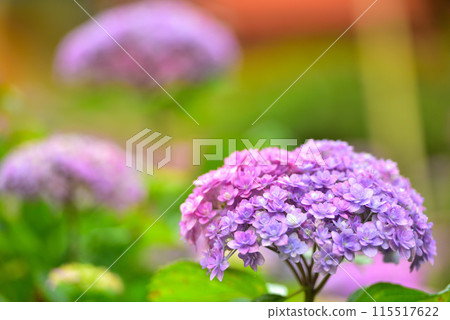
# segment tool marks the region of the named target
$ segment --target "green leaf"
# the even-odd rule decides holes
[[[373,259],[364,255],[355,255],[354,261],[353,262],[360,265],[369,265],[373,263]]]
[[[286,300],[286,297],[281,295],[268,293],[269,294],[264,294],[258,297],[253,300],[255,302],[282,302]]]
[[[222,283],[216,279],[210,281],[206,272],[198,263],[189,261],[179,261],[160,269],[152,278],[150,282],[148,298],[151,301],[250,301],[262,295],[267,292],[265,282],[258,276],[245,271],[238,270],[231,268],[226,269]]]
[[[357,290],[349,296],[348,301],[353,302],[373,302],[372,298],[377,302],[444,302],[442,301],[448,302],[450,299],[450,284],[443,291],[436,293],[429,293],[395,284],[380,282],[366,288]]]

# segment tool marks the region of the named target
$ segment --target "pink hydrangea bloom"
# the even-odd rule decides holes
[[[239,51],[237,41],[226,27],[202,11],[187,3],[175,1],[144,1],[108,9],[94,18],[102,26],[100,27],[93,21],[86,22],[67,35],[60,45],[56,57],[56,69],[61,78],[70,81],[84,81],[97,83],[110,82],[130,83],[135,85],[155,87],[155,82],[135,63],[138,62],[160,85],[176,82],[196,82],[221,72],[230,67],[236,60]],[[136,60],[134,61],[123,50],[124,49]]]
[[[374,257],[379,253],[389,255],[394,252],[411,262],[411,269],[417,268],[424,262],[432,262],[437,249],[431,231],[432,226],[424,212],[423,199],[410,185],[408,180],[400,175],[395,164],[389,160],[377,159],[368,153],[356,153],[346,142],[322,140],[313,142],[321,157],[308,156],[303,146],[290,152],[276,148],[235,152],[225,160],[225,165],[198,178],[195,182],[196,187],[193,192],[181,206],[181,235],[190,244],[206,243],[207,248],[202,265],[220,279],[228,266],[227,259],[237,251],[244,263],[255,269],[265,261],[258,249],[264,246],[278,253],[281,259],[297,263],[307,250],[314,247],[312,269],[315,273],[334,274],[340,262],[353,260],[356,253]]]
[[[378,282],[388,282],[397,284],[416,289],[425,289],[424,283],[425,281],[425,273],[421,270],[417,272],[409,272],[410,264],[404,260],[400,260],[398,264],[383,262],[383,257],[379,255],[374,258],[373,264],[364,265],[360,265],[349,263],[343,263],[342,268],[339,268],[334,276],[330,278],[324,290],[324,295],[329,294],[347,297],[353,292],[359,289],[358,283],[364,287],[369,286]]]
[[[1,164],[0,173],[0,188],[2,192],[12,193],[26,199],[35,198],[44,198],[50,201],[63,204],[76,201],[79,196],[88,198],[95,203],[121,209],[125,208],[140,201],[145,193],[143,186],[133,171],[125,166],[125,152],[114,144],[102,140],[80,135],[56,135],[46,140],[27,144],[10,153]]]

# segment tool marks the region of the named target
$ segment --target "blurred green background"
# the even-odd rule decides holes
[[[65,34],[88,18],[72,0],[0,0],[0,159],[22,142],[60,132],[85,133],[113,140],[123,147],[127,139],[146,127],[171,136],[175,160],[151,177],[143,175],[149,195],[140,206],[121,214],[102,209],[84,214],[81,223],[81,262],[107,267],[172,204],[197,176],[220,165],[220,161],[203,161],[201,166],[191,166],[191,138],[249,139],[254,142],[261,138],[296,138],[300,143],[309,138],[344,139],[361,151],[367,151],[398,162],[402,174],[411,178],[412,186],[424,195],[428,215],[433,222],[438,251],[435,266],[425,268],[422,287],[431,290],[440,290],[449,280],[450,257],[446,245],[449,241],[450,208],[450,7],[447,1],[379,1],[265,114],[253,126],[252,124],[343,32],[372,2],[368,1],[260,1],[246,0],[194,1],[233,28],[240,40],[242,56],[238,64],[225,75],[188,88],[172,87],[166,88],[198,122],[198,126],[161,91],[148,92],[124,86],[72,87],[60,84],[53,74],[53,59],[57,45]],[[63,214],[53,212],[45,203],[23,203],[11,197],[2,196],[0,206],[0,299],[7,301],[36,301],[65,299],[50,295],[46,279],[49,271],[63,264],[67,245],[64,235],[67,225]],[[163,265],[181,258],[192,258],[195,254],[180,240],[178,226],[180,216],[179,207],[183,196],[110,270],[122,278],[124,289],[114,300],[127,301],[144,301],[148,299],[148,284],[156,270]],[[281,264],[274,261],[262,268],[265,281],[282,283],[290,288],[293,281]],[[87,0],[79,2],[92,14],[126,1]],[[326,300],[346,299],[325,293],[319,299]]]

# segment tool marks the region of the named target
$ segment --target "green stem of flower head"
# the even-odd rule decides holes
[[[315,291],[315,294],[319,293],[324,286],[328,280],[330,278],[331,274],[327,274],[321,281],[314,291]]]
[[[314,287],[319,276],[319,273],[314,273],[313,280],[313,281]]]
[[[308,287],[307,287],[305,291],[305,296],[304,301],[307,302],[313,302],[315,298],[315,293],[313,289],[314,288]]]
[[[303,279],[294,266],[289,260],[286,260],[286,263],[293,273],[298,282],[302,288],[306,287],[306,285]]]
[[[301,261],[296,264],[296,265],[298,268],[304,280],[305,285],[308,285],[309,284],[308,279],[307,272],[306,274],[305,269],[301,262]]]
[[[306,278],[307,285],[305,289],[304,301],[306,302],[310,302],[314,301],[315,293],[314,289],[314,285],[312,282],[312,278],[311,273],[309,270],[309,266],[307,269],[307,280]]]
[[[315,295],[314,286],[314,282],[312,270],[313,262],[312,257],[310,263],[308,260],[304,255],[301,255],[300,260],[297,264],[297,265],[300,270],[305,270],[302,274],[304,280],[305,286],[305,301],[313,301]]]
[[[307,283],[306,282],[306,276],[304,270],[297,264],[292,263],[288,260],[285,260],[286,263],[293,273],[301,287],[306,287]],[[266,247],[270,250],[278,254],[279,254],[279,251],[274,247]],[[297,269],[296,267],[297,265]],[[300,274],[299,272],[300,270]]]
[[[80,238],[79,231],[79,213],[73,201],[66,201],[64,207],[64,212],[66,216],[67,220],[68,236],[68,245],[67,256],[66,260],[69,262],[77,261],[79,258],[79,236]]]
[[[307,273],[307,280],[310,285],[312,284],[311,263],[310,265],[303,255],[301,255],[301,260],[303,263],[305,269]]]
[[[331,275],[329,273],[321,279],[320,283],[316,287],[316,283],[320,274],[313,271],[314,261],[312,257],[309,263],[307,258],[302,255],[301,259],[298,263],[294,263],[289,260],[285,260],[287,265],[293,273],[301,288],[297,291],[287,297],[286,300],[297,294],[304,291],[304,302],[310,302],[314,301],[315,297],[322,289],[328,280]],[[276,247],[265,247],[268,249],[278,254],[280,253]],[[313,251],[317,248],[315,244]]]

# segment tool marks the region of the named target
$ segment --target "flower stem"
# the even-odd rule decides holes
[[[286,260],[286,263],[293,273],[296,278],[298,282],[302,288],[305,287],[305,284],[303,280],[292,263],[288,260]]]
[[[315,291],[315,294],[319,293],[326,283],[331,275],[332,274],[327,274],[321,281],[314,291]]]
[[[313,261],[312,260],[310,264],[309,265],[306,259],[302,254],[301,256],[301,260],[302,260],[308,275],[307,279],[309,284],[313,286],[312,279],[313,281],[312,276],[311,270]]]
[[[291,270],[299,284],[301,288],[297,291],[287,297],[288,299],[297,294],[301,292],[305,292],[304,299],[305,302],[313,302],[316,296],[322,289],[328,280],[331,275],[329,273],[321,279],[320,283],[316,286],[316,282],[320,274],[313,271],[314,261],[311,257],[309,264],[307,259],[302,255],[301,259],[298,263],[294,263],[289,260],[285,260],[286,263]],[[278,254],[280,252],[274,247],[268,247],[266,248]]]
[[[315,297],[315,293],[313,288],[310,286],[308,286],[305,291],[305,302],[313,302]]]
[[[319,273],[314,273],[313,280],[313,285],[315,286],[317,280],[319,275]]]
[[[309,283],[307,273],[306,275],[305,269],[307,268],[304,268],[301,262],[299,262],[296,264],[303,278],[305,286],[306,285]]]

